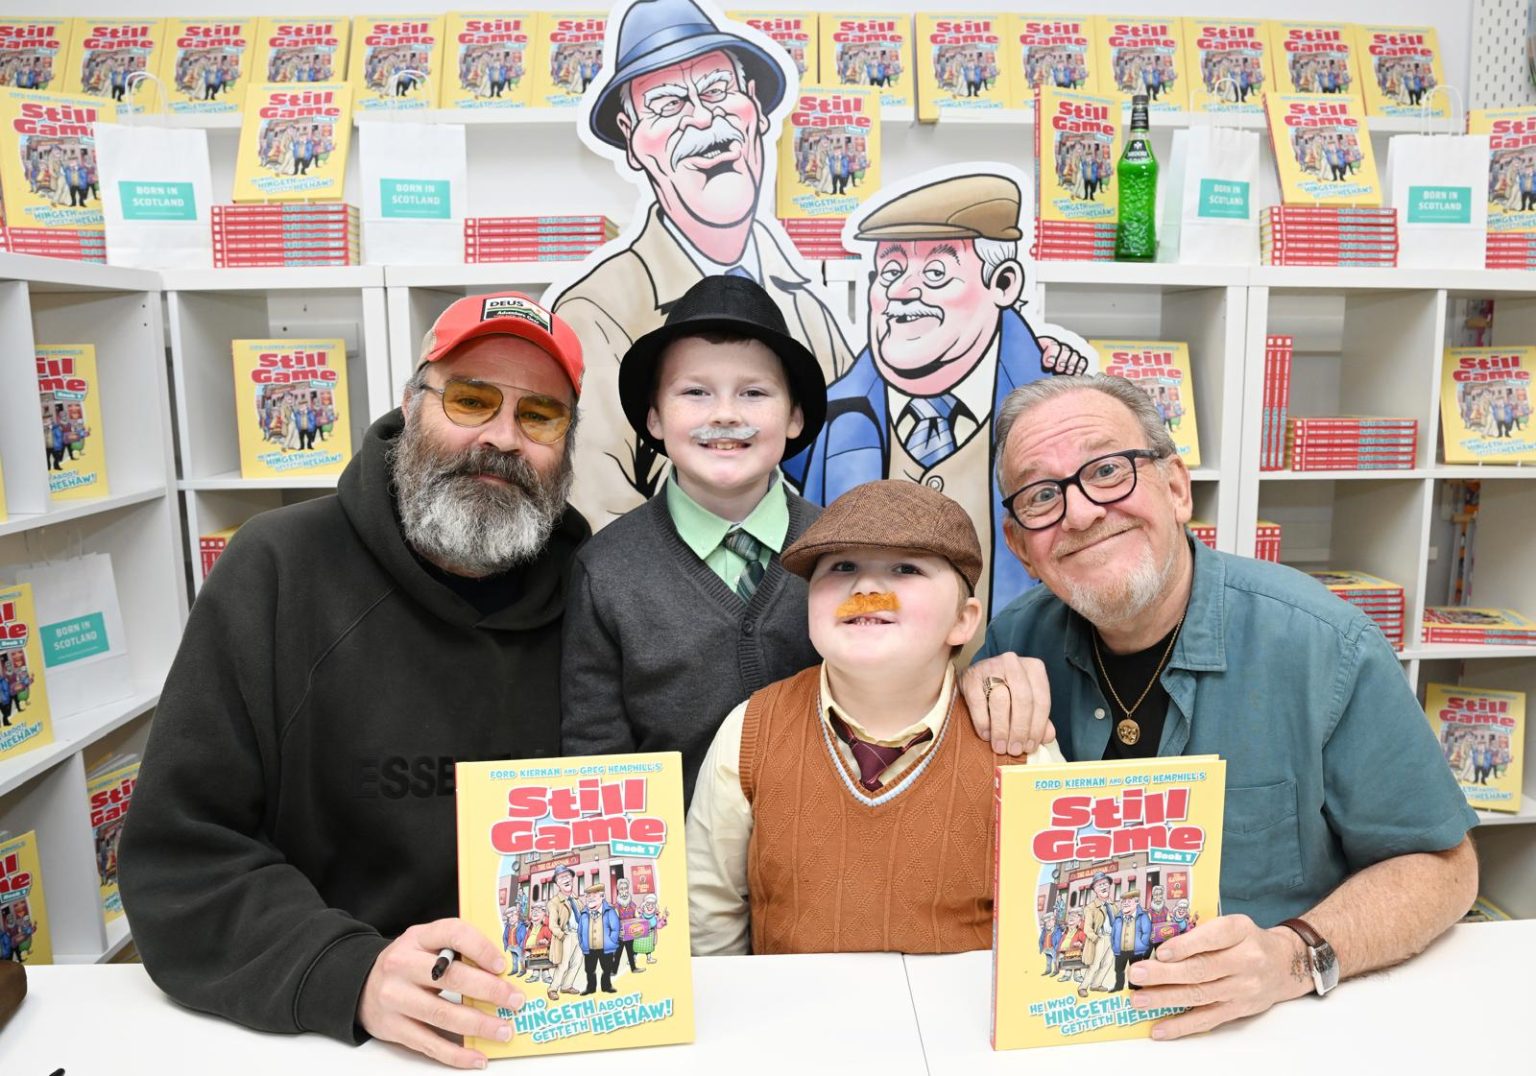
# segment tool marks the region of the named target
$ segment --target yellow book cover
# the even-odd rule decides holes
[[[256,34],[256,53],[252,68],[252,83],[339,82],[347,80],[351,20],[344,16],[296,16],[292,17],[262,17],[258,23]]]
[[[1285,205],[1379,207],[1384,199],[1363,111],[1356,99],[1328,94],[1296,94],[1268,93],[1263,100],[1279,175],[1282,201]]]
[[[232,198],[236,202],[335,200],[342,199],[351,131],[351,85],[347,83],[314,84],[266,84],[250,86],[244,111]]]
[[[1117,188],[1113,181],[1115,164],[1121,152],[1118,103],[1110,98],[1060,90],[1045,84],[1036,94],[1036,182],[1039,204],[1038,220],[1047,221],[1094,222],[1112,225],[1118,217]]]
[[[1351,98],[1362,111],[1364,103],[1360,87],[1353,25],[1344,23],[1271,21],[1268,25],[1271,67],[1275,80],[1274,91],[1281,94],[1322,94]]]
[[[534,107],[575,107],[580,104],[586,89],[601,71],[607,16],[607,11],[573,12],[558,11],[540,14],[537,48],[535,52],[532,103]]]
[[[74,23],[70,18],[0,18],[0,87],[13,87],[25,90],[47,91],[65,70]]]
[[[1529,192],[1536,189],[1536,108],[1523,107],[1503,109],[1473,109],[1468,112],[1467,128],[1469,134],[1487,134],[1490,139],[1490,162],[1487,229],[1490,234],[1536,234],[1536,197]]]
[[[794,108],[786,118],[780,141],[777,181],[777,215],[782,219],[844,218],[852,214],[869,194],[879,189],[880,103],[875,90],[837,87],[801,86]]]
[[[528,1056],[692,1042],[694,1033],[687,885],[680,754],[662,753],[456,764],[459,914],[506,950],[508,980],[517,980],[527,999],[520,1011],[494,1010],[515,1025],[509,1044],[471,1038],[464,1043],[490,1057]]]
[[[1401,585],[1361,571],[1344,569],[1313,570],[1306,573],[1337,594],[1386,591],[1395,593],[1403,591]]]
[[[239,112],[242,106],[246,88],[253,80],[250,76],[256,27],[256,19],[196,19],[174,18],[167,22],[158,75],[168,97],[170,112],[181,114]]]
[[[0,763],[29,750],[52,743],[54,738],[45,683],[44,662],[30,583],[19,583],[0,587],[0,682]]]
[[[918,119],[924,122],[935,122],[947,111],[995,110],[1007,107],[1012,100],[1010,49],[1008,45],[1009,17],[1000,13],[945,13],[937,15],[921,14],[916,15],[915,62],[918,73]]]
[[[819,29],[821,82],[826,85],[879,89],[882,106],[909,107],[913,106],[913,22],[909,14],[823,13]]]
[[[1445,463],[1536,463],[1536,430],[1531,429],[1532,380],[1536,373],[1536,347],[1505,348],[1446,348],[1442,362],[1441,415]]]
[[[339,339],[237,339],[232,341],[237,419],[242,478],[340,474],[351,457],[345,342]]]
[[[58,88],[64,93],[85,95],[113,102],[122,112],[131,113],[160,110],[161,101],[157,90],[147,77],[130,86],[133,74],[141,73],[158,76],[160,52],[165,30],[165,19],[129,18],[79,18],[75,20],[71,40],[71,48],[63,82]]]
[[[1097,16],[1096,21],[1098,36],[1098,93],[1116,98],[1123,105],[1130,105],[1133,95],[1146,94],[1151,112],[1181,112],[1189,109],[1189,94],[1186,82],[1182,20],[1175,17],[1127,16]]]
[[[35,358],[51,499],[58,501],[104,497],[109,492],[101,406],[101,387],[93,344],[36,346]]]
[[[532,69],[539,16],[533,12],[469,12],[449,13],[446,24],[447,58],[444,63],[440,97],[443,108],[484,109],[513,109],[530,107],[532,99]]]
[[[104,921],[110,922],[124,915],[118,884],[118,847],[139,770],[139,762],[134,761],[103,772],[91,774],[88,778],[89,806]]]
[[[1098,60],[1095,47],[1097,32],[1094,17],[1089,15],[1052,15],[1016,14],[1009,17],[1009,49],[1011,108],[1033,108],[1035,92],[1042,86],[1093,94],[1098,91]]]
[[[1521,809],[1524,742],[1525,693],[1520,692],[1431,683],[1426,686],[1425,711],[1446,758],[1467,799],[1474,809],[1515,813]]]
[[[1125,974],[1130,964],[1153,957],[1157,946],[1218,915],[1226,763],[1213,755],[1141,760],[998,768],[996,780],[997,843],[992,1044],[996,1050],[1148,1037],[1154,1020],[1183,1011],[1176,1008],[1135,1010]]]
[[[45,965],[53,963],[53,957],[36,833],[29,831],[13,837],[0,834],[0,958],[14,960],[24,964]]]
[[[1274,83],[1267,23],[1261,20],[1248,20],[1184,17],[1184,30],[1186,74],[1191,111],[1210,113],[1262,113],[1264,92]]]
[[[727,18],[752,27],[762,33],[781,48],[793,62],[802,86],[819,83],[819,17],[816,12],[800,11],[789,12],[775,11],[733,10],[724,13]]]
[[[444,57],[449,53],[444,37],[445,17],[441,14],[429,15],[357,16],[352,36],[352,53],[349,66],[355,106],[360,112],[387,109],[434,109],[438,107]]]
[[[1431,27],[1356,25],[1354,29],[1356,55],[1367,113],[1371,116],[1429,116],[1444,118],[1453,114],[1450,94],[1430,92],[1443,83],[1444,77],[1436,30]]]
[[[5,151],[0,153],[0,187],[3,191],[5,224],[14,228],[102,228],[104,221],[100,198],[94,123],[117,121],[117,107],[94,98],[9,89],[0,91],[0,131],[4,132]]]
[[[1160,419],[1171,435],[1185,464],[1192,468],[1201,465],[1194,390],[1188,345],[1184,343],[1114,339],[1088,340],[1088,344],[1097,350],[1104,373],[1129,379],[1145,392],[1156,408]]]

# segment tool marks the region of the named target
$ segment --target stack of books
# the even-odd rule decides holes
[[[1037,239],[1030,251],[1037,261],[1114,261],[1116,223],[1100,223],[1049,221],[1037,221]]]
[[[1260,471],[1282,471],[1285,466],[1285,441],[1287,429],[1290,380],[1294,341],[1291,335],[1267,335],[1263,387]]]
[[[89,262],[106,263],[106,250],[104,232],[102,228],[16,228],[0,226],[0,248],[15,253]]]
[[[212,235],[215,268],[260,267],[344,266],[359,264],[360,246],[358,208],[342,202],[289,202],[268,204],[234,204],[213,206]]]
[[[1296,417],[1288,420],[1284,455],[1292,471],[1411,469],[1415,466],[1418,426],[1417,419],[1396,417],[1335,416],[1331,417]]]
[[[201,570],[202,577],[206,578],[216,562],[228,546],[229,541],[238,529],[238,525],[201,535],[199,539]]]
[[[1255,558],[1275,563],[1279,563],[1282,528],[1280,524],[1258,519],[1256,526],[1256,535]]]
[[[1491,269],[1510,269],[1525,270],[1536,269],[1536,233],[1497,233],[1489,232],[1486,238],[1485,267]]]
[[[1404,642],[1405,594],[1401,585],[1362,572],[1347,570],[1323,570],[1308,573],[1326,586],[1329,591],[1363,611],[1382,631],[1395,650],[1402,650]]]
[[[859,255],[844,248],[841,237],[846,217],[813,219],[797,218],[782,218],[781,223],[796,249],[805,258],[834,260],[855,258]]]
[[[1536,621],[1511,609],[1440,606],[1426,607],[1422,627],[1422,642],[1429,643],[1536,646]]]
[[[1192,519],[1187,523],[1187,528],[1190,534],[1213,550],[1217,548],[1217,529],[1215,524],[1197,519]]]
[[[1268,207],[1261,219],[1261,259],[1263,264],[1276,266],[1391,267],[1396,265],[1398,246],[1397,219],[1395,209],[1320,205],[1282,205]]]
[[[466,217],[464,224],[464,262],[469,263],[489,263],[582,260],[617,234],[617,226],[605,215]]]

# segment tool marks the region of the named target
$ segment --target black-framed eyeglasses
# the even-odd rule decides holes
[[[423,388],[439,397],[445,416],[456,425],[468,428],[482,427],[498,415],[507,397],[501,385],[473,379],[451,378],[441,388],[424,383]],[[566,403],[548,395],[530,392],[511,385],[504,387],[524,393],[514,397],[514,415],[521,432],[530,439],[541,444],[556,444],[566,435],[572,420],[572,410]]]
[[[1137,459],[1158,460],[1167,454],[1145,449],[1133,449],[1098,456],[1086,462],[1072,475],[1059,479],[1044,479],[1030,483],[1003,500],[1003,504],[1018,525],[1027,530],[1043,530],[1055,525],[1065,515],[1067,489],[1074,485],[1091,502],[1098,505],[1109,505],[1125,499],[1133,493],[1137,484]]]

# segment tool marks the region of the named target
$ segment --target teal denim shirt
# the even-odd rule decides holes
[[[1219,553],[1193,541],[1194,579],[1184,627],[1160,680],[1171,698],[1158,755],[1217,755],[1228,761],[1220,906],[1223,914],[1244,913],[1266,928],[1310,910],[1354,871],[1398,855],[1450,849],[1476,822],[1385,637],[1366,616],[1305,575],[1287,567]],[[993,620],[975,660],[1010,651],[1045,662],[1059,744],[1067,760],[1101,760],[1117,713],[1103,695],[1095,678],[1089,625],[1042,585],[1016,599]]]

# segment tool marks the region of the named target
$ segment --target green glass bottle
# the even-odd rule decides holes
[[[1157,257],[1156,220],[1158,166],[1151,147],[1148,117],[1148,96],[1139,94],[1132,98],[1132,122],[1115,172],[1119,190],[1119,217],[1116,230],[1115,259],[1123,261],[1152,262]]]

